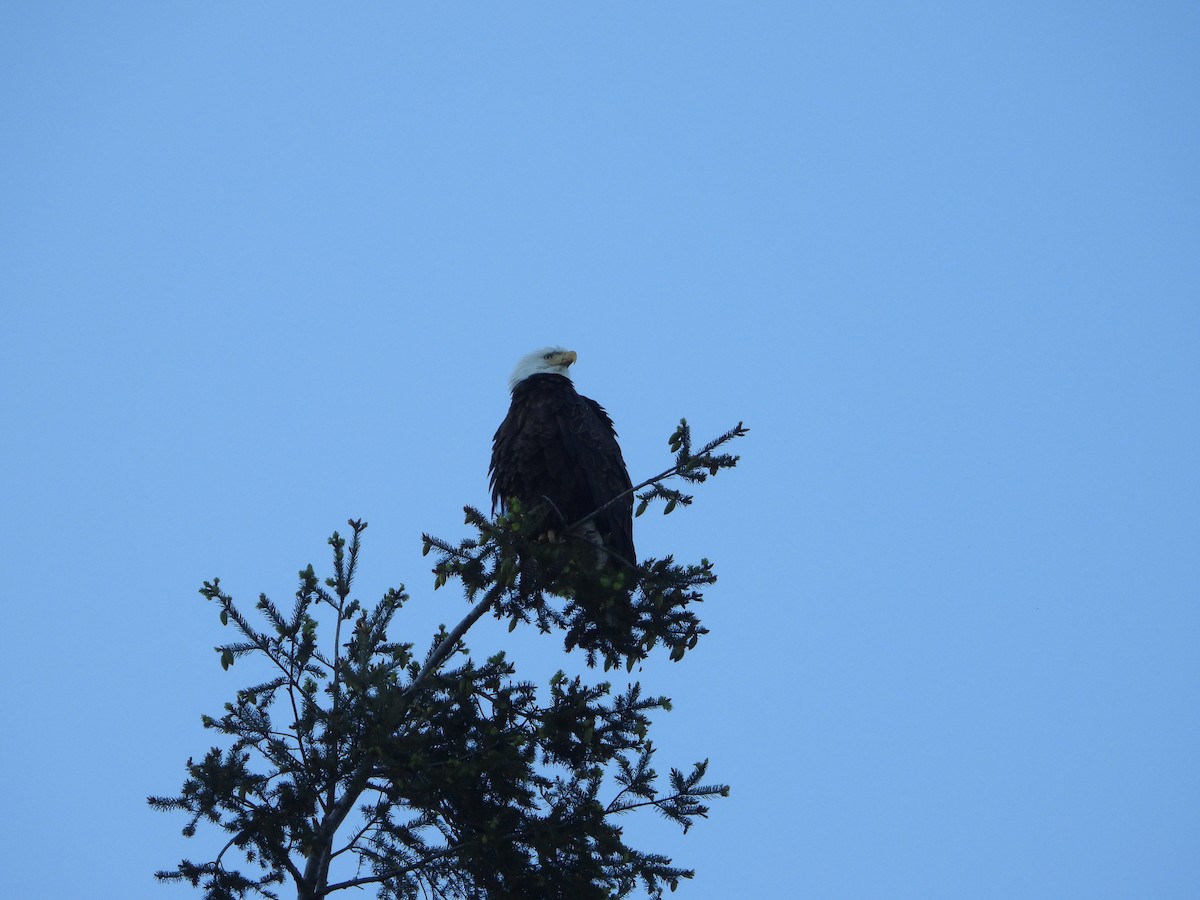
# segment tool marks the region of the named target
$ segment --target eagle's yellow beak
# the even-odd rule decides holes
[[[577,360],[577,355],[575,351],[571,350],[567,350],[560,355],[561,364],[565,366],[569,366]]]

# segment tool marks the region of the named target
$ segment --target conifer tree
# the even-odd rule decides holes
[[[456,544],[425,535],[425,552],[435,554],[435,588],[458,579],[472,608],[455,628],[439,630],[423,653],[389,635],[410,596],[400,586],[371,606],[351,597],[366,523],[352,520],[348,537],[332,534],[333,574],[323,581],[307,566],[289,611],[261,595],[251,615],[212,579],[200,591],[238,638],[217,648],[224,669],[249,656],[267,662],[271,677],[240,690],[219,716],[202,716],[203,726],[221,735],[221,744],[187,763],[187,777],[178,796],[148,798],[153,808],[187,814],[183,835],[193,838],[204,825],[224,831],[224,844],[205,862],[185,860],[156,877],[202,888],[206,900],[289,895],[314,900],[354,887],[373,887],[384,900],[415,898],[622,898],[640,889],[654,898],[694,875],[662,855],[628,846],[617,820],[621,815],[651,809],[687,830],[728,787],[706,782],[707,760],[658,776],[649,731],[653,711],[670,709],[668,698],[644,694],[636,681],[615,690],[611,681],[557,673],[544,687],[521,679],[503,649],[479,660],[464,643],[468,630],[485,615],[562,637],[566,650],[581,653],[591,671],[631,667],[657,651],[678,662],[706,632],[694,609],[715,577],[711,563],[679,564],[671,557],[644,560],[632,576],[597,573],[595,547],[585,541],[539,539],[544,511],[515,508],[492,520],[468,506],[465,520],[477,534]],[[695,451],[684,420],[670,438],[674,464],[636,487],[639,515],[656,502],[668,513],[694,499],[667,484],[672,478],[698,484],[738,461],[719,448],[747,432],[741,424]]]

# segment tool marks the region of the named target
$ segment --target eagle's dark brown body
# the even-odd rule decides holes
[[[518,382],[513,389],[510,410],[495,434],[490,469],[493,508],[506,509],[509,498],[517,497],[525,510],[548,501],[551,527],[566,529],[591,515],[604,545],[623,561],[637,564],[632,535],[632,492],[609,504],[632,486],[610,417],[598,403],[577,393],[569,378],[556,374],[533,374]]]

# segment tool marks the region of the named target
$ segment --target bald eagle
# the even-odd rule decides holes
[[[548,505],[546,528],[560,533],[574,526],[577,534],[603,548],[602,558],[609,563],[637,564],[632,533],[633,488],[610,417],[598,403],[577,393],[566,370],[577,360],[576,352],[552,346],[529,354],[519,360],[509,380],[512,396],[509,412],[495,433],[489,471],[493,508],[506,510],[510,498],[516,498],[527,511],[539,505]]]

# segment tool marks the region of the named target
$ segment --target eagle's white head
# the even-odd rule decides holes
[[[547,347],[528,354],[519,360],[509,379],[510,390],[515,389],[520,382],[533,375],[540,374],[550,374],[559,375],[569,378],[568,369],[577,359],[577,352],[559,347]]]

